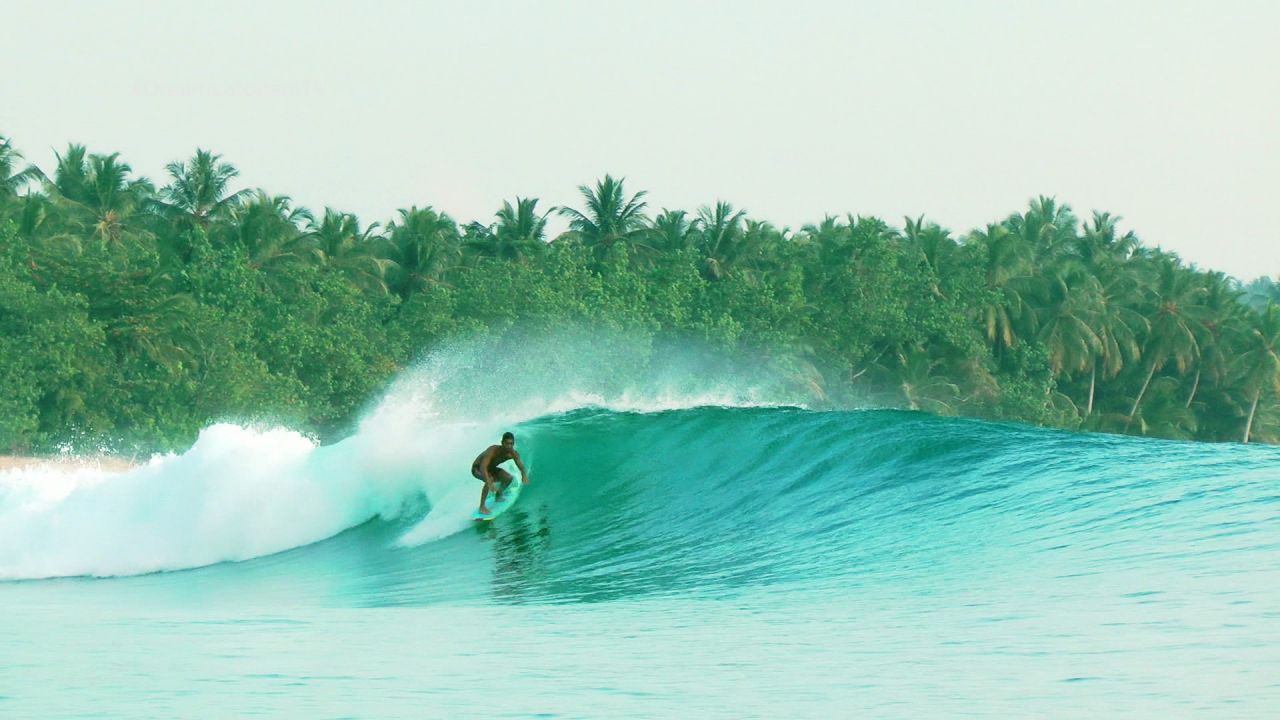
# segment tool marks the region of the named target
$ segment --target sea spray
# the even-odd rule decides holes
[[[470,526],[469,514],[477,502],[479,487],[466,470],[476,453],[496,441],[501,432],[544,417],[586,408],[647,413],[706,406],[737,407],[801,405],[801,395],[787,388],[786,378],[766,363],[719,354],[689,339],[657,342],[651,335],[574,325],[533,333],[516,330],[500,335],[478,335],[428,354],[415,368],[398,378],[380,404],[366,416],[357,435],[407,438],[417,428],[431,427],[437,447],[434,467],[452,468],[447,474],[431,473],[431,511],[396,543],[410,547],[446,537]],[[522,434],[518,442],[522,450],[537,444],[536,435]],[[470,444],[457,442],[467,435],[463,428],[473,430]],[[446,447],[458,451],[448,457]]]
[[[375,416],[389,405],[413,404],[420,416],[438,420],[509,424],[585,407],[597,407],[620,411],[649,412],[704,406],[805,406],[809,399],[804,382],[790,376],[769,355],[739,356],[719,352],[692,338],[658,338],[644,333],[580,325],[568,325],[553,330],[534,332],[514,330],[501,334],[484,334],[457,341],[430,352],[410,370],[401,375],[371,414]]]

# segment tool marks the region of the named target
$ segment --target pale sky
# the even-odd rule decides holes
[[[651,208],[695,209],[722,198],[780,226],[799,227],[829,214],[873,214],[901,227],[903,215],[924,215],[959,234],[1019,211],[1036,195],[1053,195],[1086,219],[1095,208],[1121,215],[1123,228],[1200,266],[1244,278],[1280,274],[1280,2],[696,2],[513,1],[509,2],[0,2],[0,129],[28,159],[47,170],[70,141],[102,153],[119,151],[136,172],[164,185],[164,164],[210,148],[241,170],[238,187],[261,187],[318,211],[329,205],[384,224],[401,207],[432,205],[461,221],[489,221],[505,199],[539,197],[541,207],[579,203],[576,188],[608,173],[625,177],[628,191],[647,190]]]

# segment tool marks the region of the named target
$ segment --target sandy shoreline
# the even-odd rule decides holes
[[[107,456],[51,456],[47,457],[27,456],[8,456],[0,455],[0,471],[37,466],[48,466],[72,468],[92,467],[112,471],[122,471],[135,467],[137,463],[126,459]]]

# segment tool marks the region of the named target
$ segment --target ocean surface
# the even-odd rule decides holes
[[[441,400],[466,396],[421,376],[391,389],[344,442],[321,446],[292,430],[225,423],[209,426],[187,452],[155,457],[124,473],[54,463],[0,473],[0,718],[845,717],[1270,718],[1280,709],[1280,450],[1271,447],[1195,444],[1079,434],[889,410],[817,411],[732,396],[667,391],[605,397],[566,393],[499,406]],[[481,487],[467,472],[472,457],[510,428],[532,476],[516,506],[490,525],[469,521]]]

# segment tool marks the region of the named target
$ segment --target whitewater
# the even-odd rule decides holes
[[[1026,717],[1271,717],[1280,699],[1280,452],[1272,447],[1195,444],[1073,433],[884,409],[815,410],[771,367],[726,361],[619,336],[551,336],[520,341],[477,339],[431,355],[370,404],[351,436],[325,446],[291,429],[233,422],[212,424],[185,452],[154,456],[124,471],[51,463],[0,472],[0,716],[7,717]],[[468,520],[480,487],[468,474],[471,459],[505,430],[514,431],[532,480],[516,507],[490,525]]]

